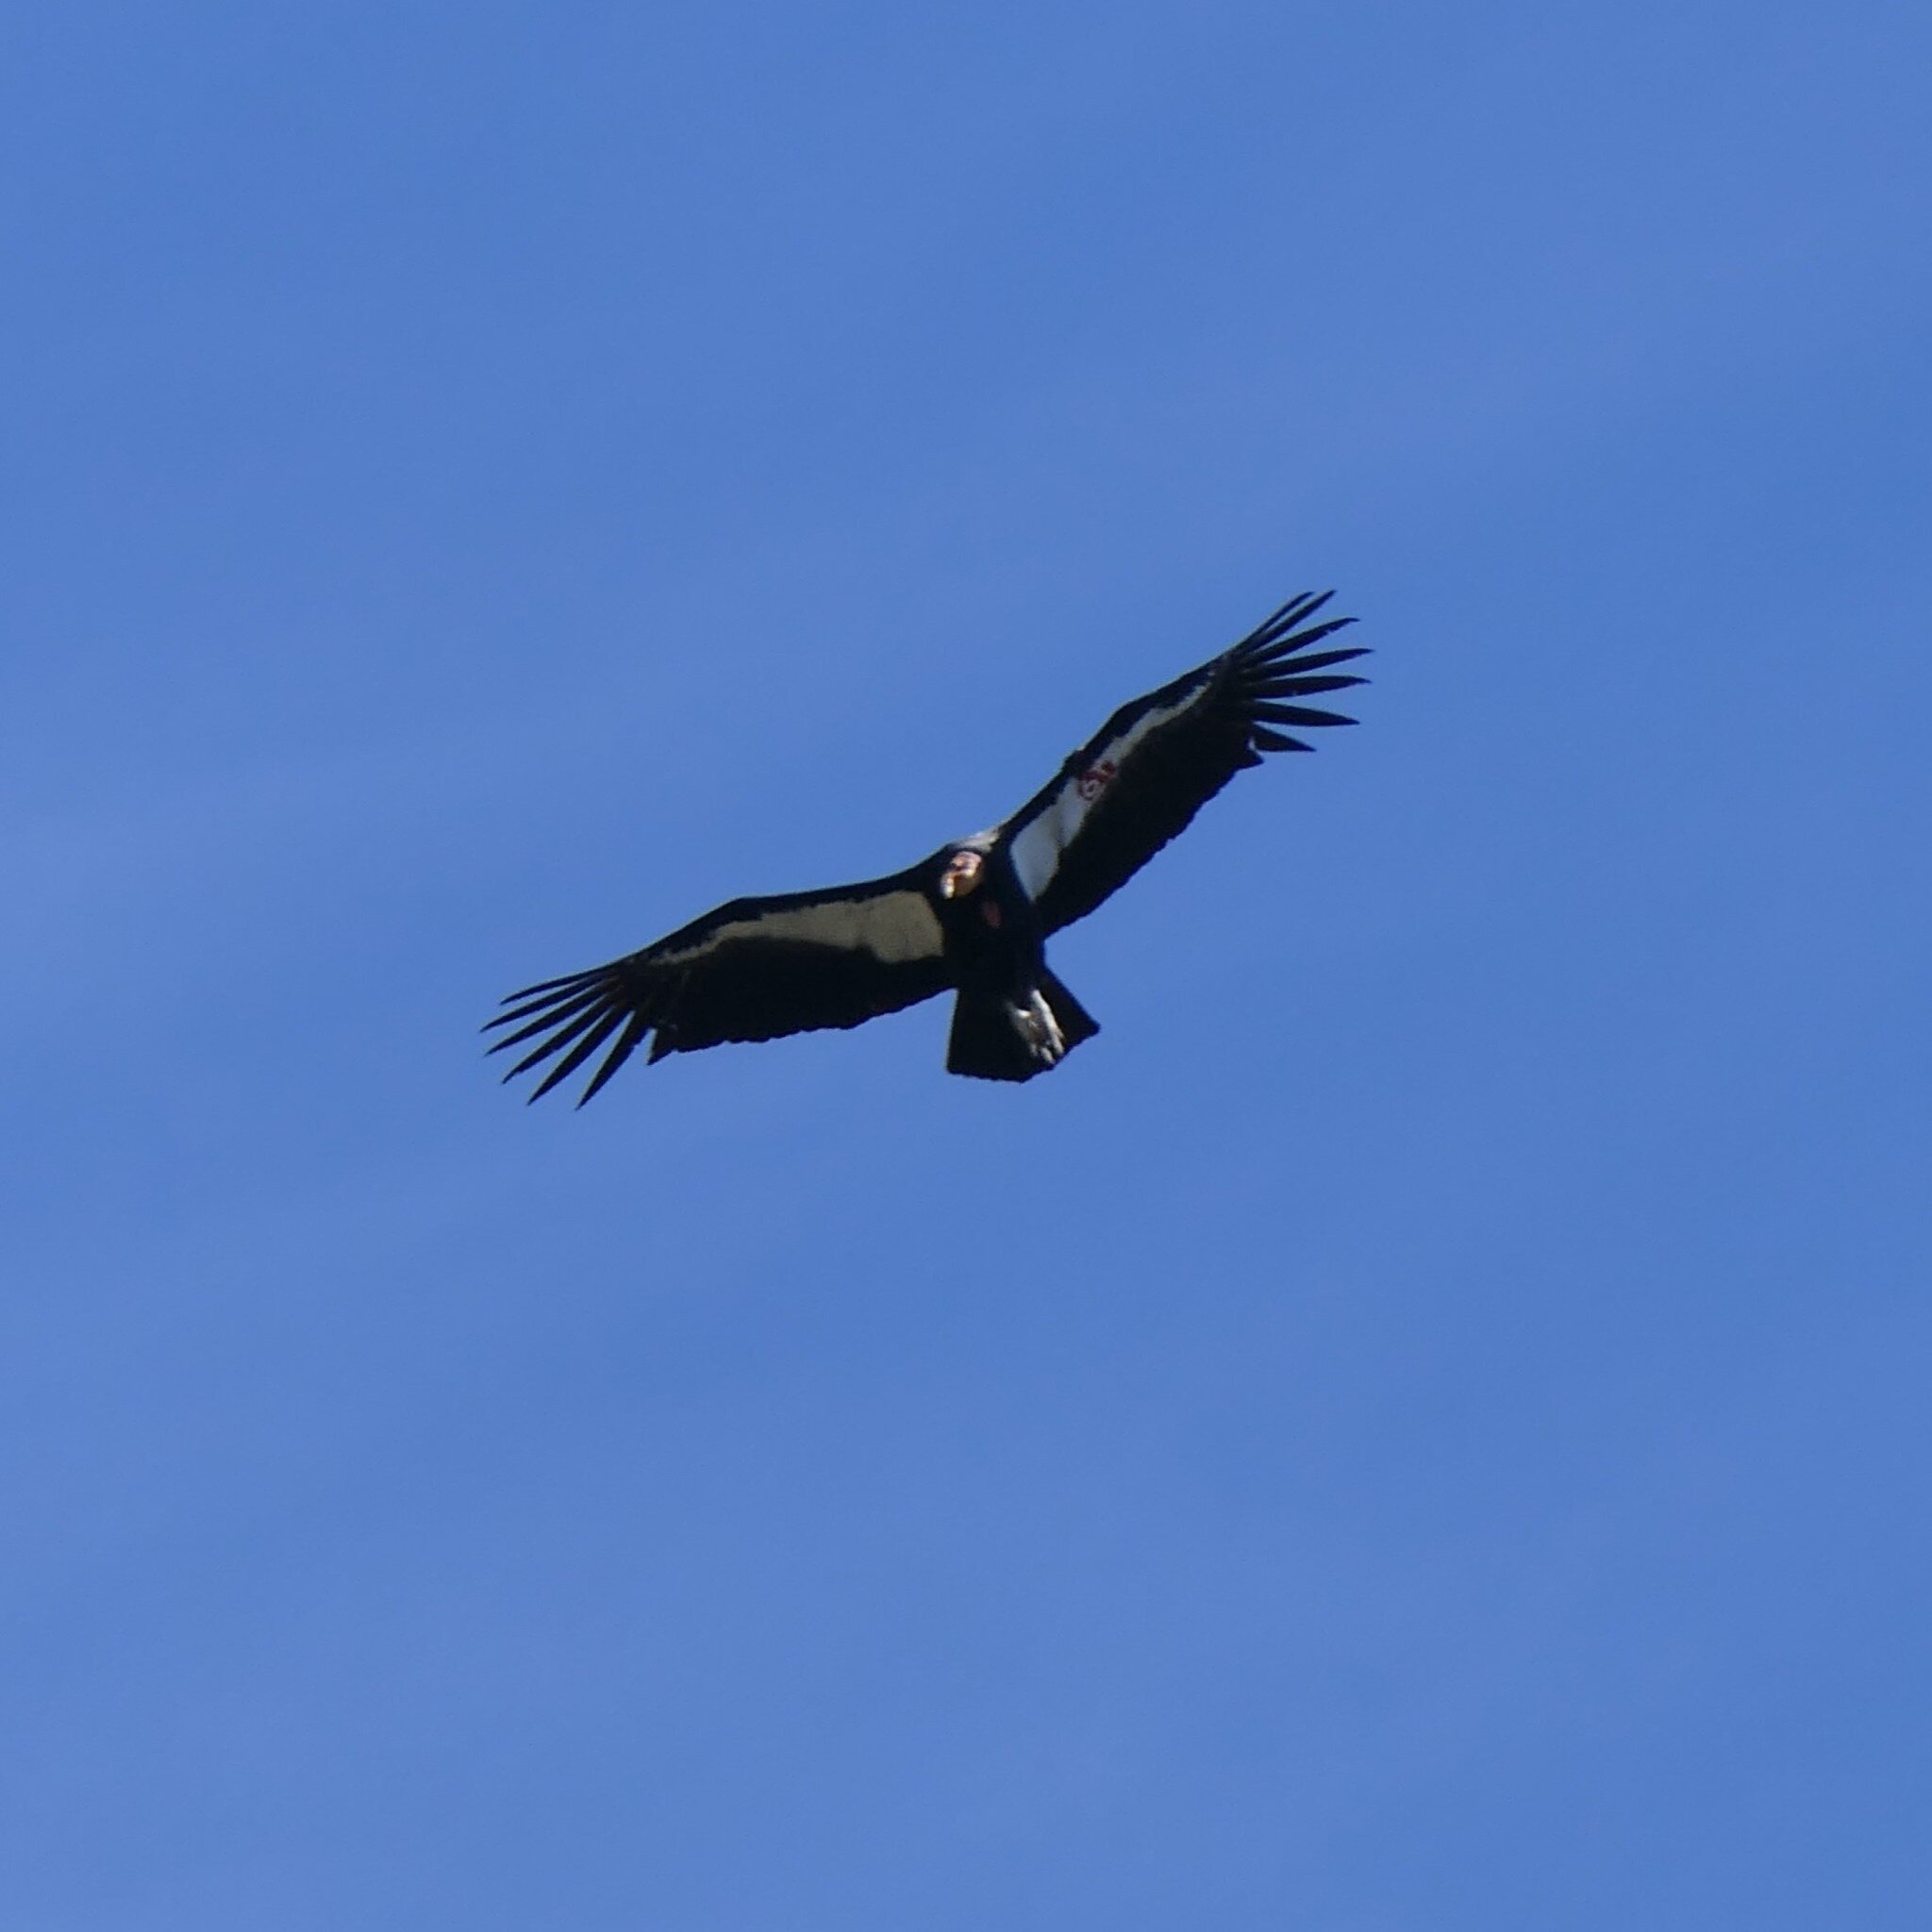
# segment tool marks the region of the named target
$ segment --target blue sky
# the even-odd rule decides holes
[[[0,22],[6,575],[0,691],[0,874],[8,901],[0,1316],[0,1855],[10,1923],[40,1932],[959,1928],[1918,1927],[1927,1889],[1927,841],[1932,492],[1932,19],[1902,5],[1359,6],[78,5]],[[479,1062],[474,1027],[506,988],[625,951],[729,896],[885,872],[1012,808],[1118,703],[1212,654],[1293,591],[1336,585],[1377,652],[1360,729],[1244,780],[1055,958],[1107,1030],[1051,1078],[1009,1091],[942,1076],[943,1012],[627,1071],[590,1109],[522,1108]]]

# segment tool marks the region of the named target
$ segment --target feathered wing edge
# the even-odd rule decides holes
[[[1333,591],[1293,598],[1223,657],[1230,671],[1227,691],[1249,723],[1248,742],[1260,751],[1310,751],[1313,746],[1271,727],[1284,723],[1303,729],[1354,724],[1358,721],[1341,713],[1281,700],[1319,695],[1366,683],[1366,679],[1356,675],[1327,675],[1333,666],[1369,655],[1367,646],[1308,654],[1310,647],[1357,621],[1345,616],[1306,629],[1298,628],[1333,598]]]
[[[634,970],[632,958],[523,989],[506,998],[504,1011],[486,1024],[485,1031],[511,1025],[517,1028],[492,1043],[488,1052],[496,1054],[535,1039],[536,1044],[503,1075],[506,1083],[555,1055],[562,1055],[528,1096],[533,1103],[576,1071],[616,1032],[618,1036],[576,1103],[580,1108],[609,1080],[651,1030],[660,1007],[649,997],[647,976]]]
[[[1368,654],[1364,648],[1313,649],[1355,621],[1345,617],[1309,625],[1334,592],[1292,598],[1221,656],[1118,710],[1091,741],[1068,759],[1059,774],[1007,824],[1016,862],[1049,932],[1058,930],[1093,910],[1189,824],[1196,812],[1243,767],[1259,764],[1264,753],[1310,750],[1307,741],[1277,727],[1307,729],[1355,724],[1352,718],[1301,701],[1363,683],[1357,675],[1332,675],[1334,667]]]

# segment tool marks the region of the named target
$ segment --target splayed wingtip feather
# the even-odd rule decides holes
[[[649,1029],[651,1023],[641,1013],[635,1012],[575,1105],[579,1109],[592,1098],[629,1058]]]
[[[572,1001],[541,1012],[517,1030],[493,1042],[487,1050],[489,1056],[500,1052],[540,1033],[559,1025],[608,996],[603,987],[592,987]]]
[[[1355,724],[1357,721],[1346,715],[1308,707],[1263,702],[1249,707],[1251,716],[1263,721],[1306,727],[1324,727]]]
[[[545,1077],[530,1096],[533,1101],[550,1091],[575,1072],[597,1049],[625,1017],[623,1009],[613,1009],[600,1019]]]
[[[586,1029],[596,1024],[603,1016],[605,1008],[599,1005],[594,1005],[575,1015],[543,1041],[511,1069],[506,1078],[512,1077],[535,1066],[577,1040]]]

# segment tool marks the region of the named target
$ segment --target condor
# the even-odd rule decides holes
[[[946,1067],[950,1073],[1018,1083],[1051,1069],[1099,1027],[1045,963],[1045,939],[1096,908],[1190,823],[1201,806],[1266,753],[1311,749],[1280,729],[1351,724],[1354,720],[1302,701],[1364,681],[1333,669],[1365,651],[1312,648],[1353,620],[1309,623],[1333,592],[1292,599],[1246,638],[1199,668],[1117,711],[1041,791],[998,827],[953,842],[902,873],[874,881],[808,892],[735,900],[644,949],[589,971],[539,983],[511,995],[485,1030],[508,1029],[491,1053],[532,1043],[505,1079],[547,1066],[533,1101],[604,1052],[577,1104],[588,1102],[649,1036],[650,1058],[821,1028],[846,1028],[950,991],[956,994]]]

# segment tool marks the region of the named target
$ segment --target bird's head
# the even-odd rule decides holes
[[[977,849],[969,846],[958,849],[951,855],[939,881],[941,897],[950,900],[965,896],[980,884],[984,874],[985,855]]]

